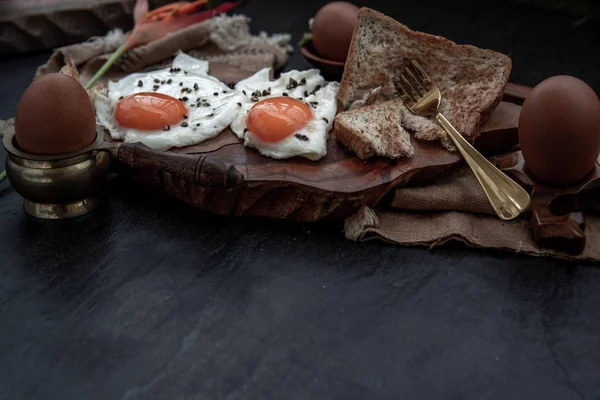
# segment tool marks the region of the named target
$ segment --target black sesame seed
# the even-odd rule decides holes
[[[200,123],[197,123],[196,126],[200,126]]]
[[[196,90],[196,92],[199,88],[198,84],[196,83],[194,83],[194,90]]]
[[[155,78],[153,81],[155,82],[153,83],[159,83],[160,81],[160,80]]]
[[[206,116],[211,117],[212,117],[216,114],[212,113]]]
[[[312,94],[314,94],[321,89],[321,85],[317,85],[311,93]]]
[[[242,92],[244,95],[248,95],[247,94],[245,90],[242,90]]]
[[[170,126],[169,125],[165,125],[163,128],[164,131],[168,131],[170,130]]]
[[[253,97],[260,97],[262,94],[263,93],[259,90],[255,90],[252,94]]]
[[[188,119],[188,116],[187,115],[183,115],[184,120],[185,119]]]
[[[182,71],[185,73],[183,74],[188,74],[188,72],[186,71]]]
[[[307,91],[304,91],[304,97],[308,97],[309,95]]]
[[[165,84],[166,82],[167,81],[163,80],[162,79],[161,84]]]
[[[301,97],[296,98],[301,101],[305,100]]]
[[[202,104],[204,107],[210,107],[210,103],[206,102]]]
[[[223,90],[222,92],[223,94],[227,94],[229,92],[227,90]]]
[[[183,84],[183,82],[181,82],[180,81],[179,86],[182,86]]]
[[[314,108],[317,108],[318,102],[314,101],[316,102],[312,102],[308,103]]]
[[[241,104],[243,103],[239,102],[236,104],[240,107],[243,105]]]
[[[172,79],[168,79],[167,82],[167,84],[171,84],[172,83]]]
[[[306,78],[302,78],[299,84],[301,85],[305,85],[307,83]]]
[[[185,95],[182,99],[183,102],[187,102],[189,100],[187,96],[186,98]]]
[[[235,83],[231,82],[227,84],[229,85],[228,86],[230,89],[234,89],[235,87]]]
[[[283,92],[282,94],[284,97],[288,97],[289,96],[287,92]]]
[[[137,84],[138,87],[142,87],[143,85],[143,84],[142,80],[139,80]]]
[[[248,128],[245,128],[243,131],[244,134],[248,132]]]
[[[213,94],[214,96],[218,96],[218,92],[214,92]]]
[[[262,95],[265,96],[269,95],[269,92],[267,90],[263,90]]]
[[[327,123],[329,123],[329,120],[327,118],[323,117],[322,119]]]
[[[256,102],[258,102],[259,99],[257,97],[253,97],[252,96],[251,101]]]
[[[306,135],[298,134],[293,135],[298,139],[304,141],[308,141],[309,139]]]
[[[159,85],[154,85],[153,88],[154,92],[155,90],[156,92],[159,87]]]
[[[188,122],[185,121],[181,123],[182,128],[183,127],[187,127],[188,126]]]
[[[296,88],[298,86],[298,82],[295,79],[291,78],[289,80],[289,84],[292,88]]]
[[[125,96],[121,96],[120,95],[119,100],[122,100],[124,97]]]

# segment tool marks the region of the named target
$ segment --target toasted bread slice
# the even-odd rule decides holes
[[[398,112],[400,99],[353,109],[337,114],[334,125],[337,139],[345,146],[354,151],[360,159],[365,159],[377,155],[391,158],[408,157],[412,156],[414,152],[408,132],[402,127],[403,114]]]
[[[411,30],[404,25],[372,9],[362,8],[359,13],[338,96],[339,110],[349,110],[357,99],[362,104],[365,99],[359,100],[366,90],[378,88],[394,93],[391,81],[408,65],[411,59],[417,59],[441,91],[443,99],[439,109],[464,136],[472,136],[500,102],[511,70],[511,60],[502,54],[468,45],[458,45],[445,38]],[[398,100],[378,111],[378,118],[385,109],[387,119],[400,118],[402,127],[414,134],[416,138],[428,140],[440,140],[448,149],[453,147],[443,130],[431,119],[414,115]],[[374,131],[378,126],[374,116],[367,115],[360,119],[371,121],[361,133],[364,137],[352,139],[348,135],[359,135],[359,129],[350,130],[345,117],[339,117],[335,132],[343,136],[342,143],[362,143],[378,136]],[[393,150],[381,149],[376,154],[386,156],[398,153],[398,144]],[[372,108],[362,107],[364,113],[372,113]],[[353,119],[357,119],[356,110],[352,110]],[[403,137],[398,137],[401,144],[406,142]],[[403,153],[410,153],[410,148],[404,148]],[[389,96],[374,102],[389,100]],[[373,149],[381,147],[372,144]]]

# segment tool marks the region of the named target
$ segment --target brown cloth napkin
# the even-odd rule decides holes
[[[600,215],[585,214],[587,244],[583,253],[579,255],[571,255],[544,248],[539,248],[534,242],[527,217],[507,222],[495,217],[484,193],[468,166],[463,165],[434,184],[420,187],[397,188],[389,208],[382,207],[375,210],[365,207],[345,221],[345,233],[347,238],[356,241],[365,241],[377,239],[400,245],[422,245],[432,248],[454,240],[462,242],[472,247],[497,249],[536,256],[548,256],[570,260],[600,261]]]
[[[116,80],[131,72],[164,67],[171,62],[171,58],[181,51],[185,52],[192,56],[221,65],[236,67],[251,74],[268,67],[279,70],[286,62],[292,49],[290,44],[291,36],[287,34],[268,35],[262,31],[259,35],[251,35],[249,25],[250,20],[242,15],[221,15],[188,27],[145,45],[132,49],[124,54],[100,82],[105,82],[108,78]],[[102,37],[95,37],[85,42],[67,46],[57,49],[46,63],[38,68],[36,76],[59,71],[64,65],[72,61],[78,69],[81,83],[85,84],[110,56],[126,40],[126,34],[117,29]],[[221,80],[217,70],[215,76]]]

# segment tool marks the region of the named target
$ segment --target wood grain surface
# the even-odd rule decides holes
[[[528,189],[531,196],[531,205],[528,211],[533,238],[538,246],[552,249],[572,254],[579,254],[584,251],[586,244],[585,225],[585,217],[582,211],[592,206],[599,201],[597,189],[600,183],[600,165],[596,164],[584,181],[570,187],[551,187],[537,182],[528,172],[521,152],[517,151],[506,155],[498,161],[498,167],[522,186]],[[562,200],[554,204],[554,200]]]
[[[339,144],[332,134],[329,139],[327,156],[316,162],[296,157],[285,160],[275,160],[262,156],[256,150],[244,147],[242,142],[228,129],[215,138],[198,145],[167,152],[154,152],[151,158],[147,152],[143,153],[145,160],[140,162],[141,153],[136,157],[128,144],[121,145],[115,169],[120,174],[153,186],[193,206],[209,212],[223,215],[285,218],[303,221],[315,221],[325,218],[335,219],[347,217],[363,205],[374,206],[394,188],[415,181],[430,180],[461,162],[460,154],[447,151],[438,143],[412,139],[415,152],[414,157],[395,160],[380,158],[363,161]],[[520,107],[514,104],[502,102],[482,128],[475,142],[476,147],[489,154],[496,154],[509,149],[517,143],[517,126]],[[202,156],[223,167],[213,169],[214,177],[205,176],[203,181],[198,179],[196,169]],[[207,185],[207,182],[222,181],[224,173],[235,174],[234,170],[242,174],[244,180],[235,180],[231,187]]]
[[[462,162],[459,152],[449,152],[438,142],[428,142],[411,138],[415,154],[410,158],[391,159],[375,158],[363,161],[337,142],[333,134],[329,135],[327,156],[316,162],[298,157],[282,160],[276,160],[261,155],[257,150],[245,147],[232,131],[227,129],[216,137],[200,144],[163,152],[151,150],[142,145],[117,142],[107,143],[114,160],[113,170],[121,175],[152,186],[199,209],[221,215],[284,218],[309,222],[324,219],[338,219],[347,217],[364,205],[375,206],[394,188],[414,182],[432,181],[442,173]],[[508,151],[518,143],[518,120],[521,106],[504,101],[496,109],[481,128],[473,143],[483,154],[492,155]],[[248,72],[237,68],[210,62],[208,72],[226,83],[233,83],[248,77]],[[516,86],[510,99],[522,102],[519,98],[527,89]],[[110,136],[104,136],[110,142]]]

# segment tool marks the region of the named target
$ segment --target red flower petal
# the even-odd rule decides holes
[[[181,14],[175,17],[170,16],[164,19],[155,21],[143,22],[136,26],[126,42],[126,49],[128,49],[149,43],[153,41],[161,38],[170,33],[174,32],[210,18],[219,14],[224,13],[229,11],[241,3],[240,0],[236,2],[228,2],[224,3],[219,6],[212,9],[193,14]],[[200,2],[191,3],[191,5],[197,4]]]
[[[137,0],[134,9],[133,14],[134,20],[134,24],[136,24],[143,20],[148,13],[149,11],[149,7],[148,0]]]

